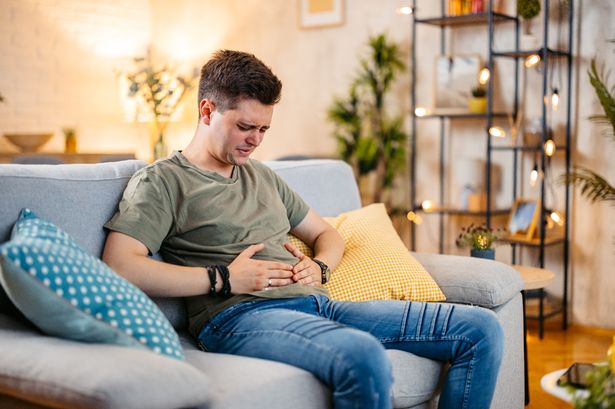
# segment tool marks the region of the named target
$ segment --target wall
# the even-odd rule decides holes
[[[79,131],[79,150],[84,151],[135,151],[140,158],[149,159],[148,130],[146,124],[136,124],[125,120],[115,70],[130,67],[131,57],[142,55],[148,45],[152,43],[157,58],[184,67],[200,66],[216,48],[232,48],[252,52],[270,65],[284,83],[283,97],[275,112],[273,125],[256,155],[258,159],[271,159],[285,154],[333,155],[335,150],[331,124],[326,121],[326,110],[335,95],[344,95],[356,70],[368,36],[384,31],[406,51],[404,58],[409,62],[410,30],[409,18],[395,14],[394,9],[403,3],[397,0],[346,0],[344,25],[327,28],[303,29],[298,28],[297,2],[244,0],[185,0],[173,2],[158,0],[0,0],[0,90],[7,102],[0,105],[0,132],[51,130],[57,135],[43,150],[62,150],[61,126],[76,126]],[[615,283],[611,277],[615,263],[615,228],[608,221],[613,209],[605,204],[591,205],[576,195],[573,200],[571,257],[573,314],[575,322],[615,328],[615,317],[610,312]],[[593,0],[590,5],[577,1],[576,52],[578,56],[574,74],[575,120],[574,161],[589,166],[614,181],[613,143],[599,134],[599,127],[589,122],[587,116],[601,112],[585,74],[590,57],[598,54],[609,67],[615,67],[613,48],[603,40],[615,37],[613,3],[609,0]],[[432,101],[432,66],[439,47],[437,32],[421,30],[416,40],[419,47],[417,70],[419,104],[429,106]],[[427,196],[437,197],[434,180],[437,173],[438,129],[435,123],[420,123],[422,135],[434,135],[421,140],[419,162],[420,186]],[[470,123],[457,127],[460,137],[446,143],[447,152],[470,160],[484,151],[481,123]],[[196,99],[193,93],[188,96],[180,120],[171,124],[167,132],[171,149],[181,148],[191,138],[196,120]],[[409,75],[400,80],[389,103],[394,112],[409,112]],[[468,30],[450,39],[458,50],[484,53],[486,45],[477,39],[474,30]],[[436,251],[437,221],[431,218],[418,228],[422,251]],[[502,206],[509,202],[510,182],[504,177],[496,199]],[[420,0],[422,16],[437,13],[435,2]],[[464,176],[457,161],[446,169],[455,178]],[[447,224],[447,236],[453,237],[464,220]],[[548,265],[559,272],[558,257],[549,256]],[[0,137],[0,151],[15,149]],[[503,63],[498,68],[503,79],[511,69]],[[497,34],[497,45],[505,44],[509,36]],[[450,185],[451,197],[457,197],[457,185]],[[498,250],[498,257],[507,262],[506,251]],[[549,291],[560,294],[561,290],[555,283]],[[514,9],[514,0],[506,0],[506,8]],[[407,195],[407,184],[401,184],[402,195]],[[447,252],[462,252],[448,245]],[[507,83],[497,83],[503,91]],[[536,87],[530,81],[529,92]],[[508,169],[502,160],[503,173]],[[525,257],[529,263],[535,255]]]

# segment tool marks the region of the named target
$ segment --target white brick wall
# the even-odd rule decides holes
[[[0,133],[13,132],[51,131],[56,135],[41,151],[63,151],[62,127],[70,126],[78,128],[78,150],[83,151],[136,151],[141,158],[148,159],[147,126],[125,122],[120,102],[119,89],[114,70],[126,66],[132,57],[143,53],[151,38],[151,14],[149,0],[0,0],[0,90],[6,101],[0,105]],[[17,150],[4,139],[0,138],[0,151]]]

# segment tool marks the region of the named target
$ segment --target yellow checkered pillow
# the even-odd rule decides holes
[[[340,263],[334,271],[326,287],[332,299],[352,301],[381,300],[387,299],[421,301],[445,301],[445,296],[436,283],[425,269],[408,251],[395,230],[383,204],[374,204],[345,213],[333,218],[325,218],[343,237],[345,244],[345,253]],[[296,246],[306,255],[312,256],[312,250],[304,243],[294,236],[289,234],[289,241]]]

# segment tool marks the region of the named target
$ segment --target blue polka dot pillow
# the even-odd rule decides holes
[[[115,344],[140,348],[148,348],[154,352],[178,359],[184,359],[177,334],[162,312],[142,291],[115,273],[102,261],[86,252],[66,233],[51,223],[41,219],[29,209],[23,209],[13,229],[10,241],[0,246],[0,283],[16,307],[31,321],[44,332],[48,334],[80,341]]]

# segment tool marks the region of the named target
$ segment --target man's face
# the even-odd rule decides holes
[[[213,111],[210,118],[210,126],[213,136],[212,140],[211,153],[217,161],[227,165],[244,165],[252,153],[262,142],[265,132],[269,129],[274,109],[273,105],[265,105],[254,99],[241,99],[234,109],[229,109],[221,113],[217,108]]]

